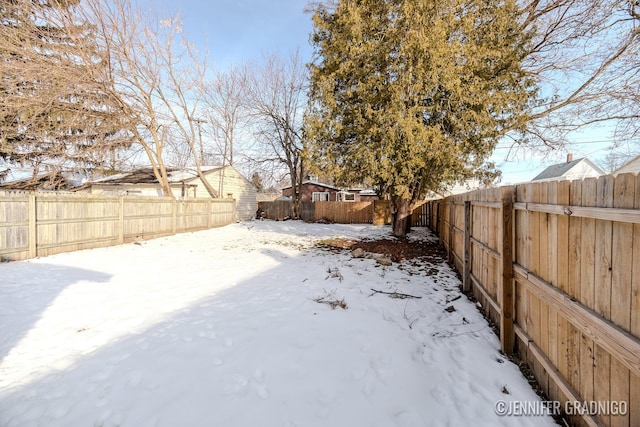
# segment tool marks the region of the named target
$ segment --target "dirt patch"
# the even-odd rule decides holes
[[[334,250],[351,249],[357,242],[356,240],[343,238],[333,238],[321,240],[315,244],[317,246],[325,249]]]
[[[323,240],[317,243],[317,246],[324,249],[338,252],[346,250],[352,251],[359,248],[368,253],[380,254],[389,258],[394,262],[400,262],[404,260],[411,260],[419,258],[435,262],[441,262],[446,260],[446,255],[437,242],[428,242],[412,240],[407,238],[368,240],[358,241],[352,239],[338,238]]]

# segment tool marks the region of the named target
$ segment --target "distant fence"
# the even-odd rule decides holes
[[[569,402],[597,402],[598,410],[569,418],[573,425],[640,426],[640,176],[627,174],[574,181],[532,183],[489,190],[480,190],[428,203],[430,227],[436,231],[452,262],[463,276],[463,289],[473,292],[489,316],[499,328],[502,350],[508,354],[517,352],[530,367],[543,390],[550,399],[563,402],[562,409]],[[609,414],[603,406],[624,403],[627,412],[622,415]]]
[[[235,201],[227,199],[197,199],[185,201],[162,197],[118,196],[77,194],[24,192],[0,192],[0,260],[5,261],[21,260],[63,252],[115,245],[140,239],[146,239],[226,225],[235,221]]]
[[[391,223],[391,215],[389,209],[389,202],[384,200],[379,200],[368,202],[301,202],[301,219],[307,222],[325,221],[333,223],[354,224],[366,224],[383,225]],[[264,213],[264,217],[268,219],[283,220],[292,217],[291,201],[274,201],[272,202],[258,202],[258,209]],[[412,226],[428,226],[427,216],[429,214],[426,203],[414,208],[412,215]]]
[[[268,201],[258,202],[258,211],[262,213],[264,218],[266,218],[280,221],[292,218],[292,205],[291,201],[283,200],[276,201]]]
[[[310,222],[322,220],[334,223],[348,224],[350,223],[361,224],[374,222],[374,202],[335,202],[326,201],[322,202],[317,202],[313,203],[314,209],[314,217],[303,217],[303,220]]]

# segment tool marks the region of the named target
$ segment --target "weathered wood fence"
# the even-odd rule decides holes
[[[502,349],[507,355],[516,352],[530,367],[547,396],[556,401],[598,402],[598,412],[570,416],[573,425],[640,427],[640,176],[627,174],[575,181],[533,183],[467,193],[428,203],[430,227],[436,231],[452,262],[462,275],[464,289],[473,293],[499,329]],[[625,415],[608,415],[602,405],[623,403],[628,408]]]
[[[269,219],[280,221],[292,218],[292,205],[291,201],[283,200],[279,200],[277,201],[268,201],[258,202],[258,211],[263,213],[263,217]]]
[[[333,223],[354,224],[366,224],[383,225],[391,223],[391,215],[389,209],[389,202],[384,200],[379,200],[370,202],[301,202],[301,219],[307,222],[325,221]],[[272,202],[259,202],[258,206],[268,219],[281,220],[292,217],[291,201],[274,201]],[[428,226],[427,218],[428,212],[426,203],[414,208],[412,215],[412,226]]]
[[[303,220],[313,222],[311,221],[325,220],[329,222],[346,224],[350,223],[359,224],[374,223],[374,202],[334,202],[326,201],[324,202],[317,202],[313,203],[314,209],[314,218],[303,218]]]
[[[146,239],[226,225],[235,221],[235,201],[228,199],[197,199],[185,201],[162,197],[118,196],[77,194],[24,192],[0,192],[0,261],[21,260],[63,252],[115,245],[140,239]]]

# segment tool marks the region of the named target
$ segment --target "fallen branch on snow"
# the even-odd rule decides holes
[[[320,297],[313,300],[315,302],[329,305],[332,309],[339,307],[346,310],[348,306],[344,298],[339,300],[337,299],[333,299],[333,300]]]
[[[374,295],[376,293],[384,294],[389,295],[390,298],[406,299],[409,298],[419,299],[423,298],[421,296],[417,296],[395,292],[387,292],[378,290],[371,288],[371,289],[374,293],[370,295]]]

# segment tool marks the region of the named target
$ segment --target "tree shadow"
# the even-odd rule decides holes
[[[317,394],[311,383],[308,390],[298,390],[296,384],[305,382],[305,364],[301,363],[316,343],[300,333],[301,312],[306,322],[317,323],[325,332],[327,345],[336,347],[335,356],[326,360],[320,351],[307,363],[327,369],[340,363],[342,351],[357,351],[332,342],[337,328],[351,328],[343,325],[344,315],[314,301],[313,297],[322,296],[327,285],[325,265],[313,262],[306,271],[292,272],[286,261],[291,255],[282,251],[259,249],[261,253],[278,262],[275,266],[179,308],[142,329],[117,338],[61,368],[57,367],[9,386],[0,392],[0,425],[17,426],[29,420],[43,423],[62,424],[72,420],[79,425],[266,425],[264,418],[283,411],[283,417],[300,417],[314,408],[303,406],[290,409],[286,402],[295,400],[298,393]],[[65,283],[57,283],[39,305],[41,311],[64,289]],[[35,272],[34,282],[40,283],[59,266],[45,266]],[[83,280],[98,280],[87,272],[66,270],[66,273]],[[292,274],[307,291],[291,293]],[[286,379],[270,384],[268,380],[294,374],[292,387],[286,385]],[[214,415],[217,421],[212,424],[208,418]],[[280,396],[280,400],[269,399],[274,394]],[[246,404],[252,405],[251,411],[246,410]],[[29,323],[37,321],[35,314]]]
[[[96,283],[107,282],[111,276],[105,273],[67,266],[42,263],[33,260],[0,264],[0,363],[11,351],[29,332],[37,323],[47,309],[66,288],[72,285],[83,281]]]

